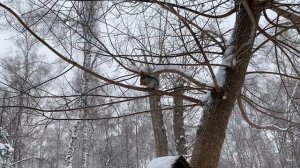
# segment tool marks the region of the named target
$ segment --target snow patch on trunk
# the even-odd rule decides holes
[[[236,63],[234,57],[234,51],[233,38],[231,37],[226,43],[226,47],[227,47],[224,54],[222,61],[221,66],[218,67],[216,75],[217,82],[219,87],[223,87],[225,81],[226,75],[226,68],[231,67]]]
[[[226,48],[222,61],[220,65],[216,70],[215,76],[217,81],[218,87],[223,87],[225,82],[226,76],[226,68],[231,67],[236,64],[236,61],[234,55],[234,41],[232,37],[230,37],[230,38],[226,43]],[[207,103],[205,104],[209,104],[211,101],[211,91],[209,91],[199,99],[202,100],[200,101]],[[215,87],[213,82],[212,82],[207,86]],[[223,97],[223,99],[226,99],[226,97]]]

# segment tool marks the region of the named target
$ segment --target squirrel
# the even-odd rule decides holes
[[[149,74],[142,71],[141,70],[140,77],[140,85],[143,85],[147,87],[148,88],[158,90],[159,88],[159,82],[158,78],[151,76]]]

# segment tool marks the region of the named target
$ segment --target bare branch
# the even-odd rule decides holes
[[[287,19],[291,21],[296,25],[299,27],[300,27],[300,16],[298,15],[296,15],[296,14],[281,6],[271,6],[270,9],[277,13],[280,16],[282,16]]]
[[[91,70],[79,64],[71,59],[68,58],[64,56],[59,52],[51,46],[34,32],[28,26],[18,15],[17,13],[16,13],[10,8],[2,3],[0,3],[0,6],[5,9],[15,17],[27,31],[28,31],[44,45],[60,58],[70,64],[88,73],[97,78],[105,81],[111,84],[112,84],[126,88],[136,90],[146,92],[144,91],[155,93],[162,95],[166,94],[167,95],[172,96],[175,94],[163,91],[155,91],[151,89],[149,89],[128,85],[112,80],[100,75],[94,71]],[[202,104],[199,100],[186,96],[182,96],[183,98],[193,102]]]
[[[289,129],[285,128],[281,128],[277,126],[273,125],[269,125],[261,126],[252,122],[248,117],[243,107],[241,99],[241,96],[237,98],[238,107],[239,107],[241,114],[245,121],[251,126],[257,129],[264,129],[271,130],[282,131],[286,131]]]

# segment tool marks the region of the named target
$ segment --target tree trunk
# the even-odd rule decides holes
[[[232,37],[237,50],[235,51],[242,51],[237,54],[236,59],[237,63],[235,67],[226,69],[225,83],[221,91],[216,90],[212,91],[210,104],[206,105],[203,110],[203,115],[198,130],[195,144],[191,160],[191,166],[194,168],[214,168],[218,167],[219,158],[226,133],[227,125],[237,97],[239,94],[244,82],[246,72],[251,56],[252,46],[253,48],[254,37],[251,37],[251,28],[257,30],[257,27],[253,25],[243,5],[241,5],[237,17]],[[258,22],[261,11],[255,3],[251,0],[247,0],[248,5],[253,14],[255,21]],[[249,39],[251,39],[251,43],[247,43]]]
[[[80,118],[85,119],[87,118],[89,111],[89,109],[87,108],[89,105],[88,101],[88,97],[86,96],[89,91],[90,87],[90,81],[91,75],[90,75],[86,72],[85,71],[83,75],[84,77],[83,88],[81,102],[81,107],[83,108],[82,113],[83,113]],[[88,150],[88,123],[86,122],[89,122],[85,120],[83,121],[82,122],[82,146],[82,168],[87,168]],[[88,69],[92,69],[91,66],[91,54],[90,52],[91,48],[91,44],[87,42],[84,45],[84,67],[86,67]],[[89,37],[88,33],[84,31],[84,37],[88,39],[89,39]]]
[[[19,101],[18,105],[20,106],[19,110],[16,115],[14,119],[14,123],[13,128],[15,132],[14,133],[14,139],[13,144],[14,150],[13,154],[14,162],[18,161],[22,159],[23,147],[23,138],[22,119],[25,108],[24,110],[23,106],[27,106],[28,102],[27,103],[28,96],[24,93],[26,93],[30,92],[26,89],[28,89],[29,69],[29,57],[30,47],[28,43],[29,37],[28,33],[25,33],[24,36],[26,40],[27,43],[23,44],[26,45],[26,49],[23,53],[25,58],[23,63],[24,69],[23,79],[19,79],[23,81],[18,81],[20,84],[20,92]],[[23,166],[19,166],[17,167],[21,167]]]
[[[95,19],[97,14],[96,11],[97,9],[93,6],[97,4],[94,2],[82,2],[83,7],[82,8],[85,21],[81,24],[83,30],[84,46],[84,61],[83,66],[88,69],[92,70],[92,60],[91,62],[92,57],[91,53],[92,49],[91,41],[93,41],[93,37],[92,33],[96,33],[95,32],[91,32],[96,29]],[[87,95],[90,89],[90,80],[92,76],[84,70],[83,75],[84,79],[83,84],[83,88],[81,96],[81,107],[83,107],[82,113],[83,111],[83,113],[81,117],[82,119],[86,119],[90,110],[87,108],[90,105],[89,100]],[[81,168],[87,168],[88,164],[88,121],[84,120],[83,122],[82,120],[82,154],[81,158],[82,162],[81,164]]]
[[[1,112],[0,116],[1,114],[0,119],[0,128],[3,127],[4,123],[5,116],[4,115],[5,111],[5,107],[7,103],[6,102],[7,97],[9,97],[8,91],[4,91],[2,100],[2,104]]]
[[[64,164],[64,168],[72,168],[73,153],[74,153],[78,139],[78,134],[79,128],[81,124],[80,125],[80,121],[77,121],[75,124],[71,139],[69,144],[69,148],[66,156]]]
[[[97,11],[99,10],[101,3],[99,2],[94,2],[91,1],[87,2],[81,2],[83,6],[82,7],[84,21],[81,25],[83,30],[84,46],[84,61],[83,66],[87,69],[93,70],[93,63],[96,59],[92,61],[92,52],[93,48],[92,44],[91,44],[94,38],[94,35],[96,35],[98,30],[97,29],[97,18],[98,14]],[[92,79],[92,75],[85,71],[83,73],[84,78],[82,96],[82,100],[81,104],[83,108],[83,114],[82,119],[86,119],[90,111],[87,107],[91,106],[91,100],[87,97],[87,92],[88,94],[91,88],[91,84],[90,80]],[[88,166],[88,121],[86,120],[82,122],[83,141],[82,148],[82,163],[81,167],[83,168],[87,168]]]
[[[91,52],[93,48],[91,43],[93,40],[93,35],[98,34],[94,31],[96,31],[97,25],[97,13],[100,2],[95,2],[89,1],[91,2],[79,2],[78,6],[80,10],[78,14],[82,15],[83,19],[80,21],[82,29],[83,34],[84,46],[84,59],[83,66],[87,69],[93,70],[92,56],[92,52]],[[79,118],[86,119],[90,110],[86,107],[90,107],[90,102],[87,95],[91,87],[90,86],[90,81],[92,77],[88,72],[84,71],[83,74],[83,83],[82,87],[83,87],[81,95],[81,100],[80,105],[83,109],[79,115]],[[81,164],[81,168],[87,168],[88,166],[88,121],[84,120],[80,122],[77,122],[75,126],[76,130],[78,129],[79,125],[83,126],[82,127],[82,143]],[[70,148],[69,150],[71,153],[71,149],[72,149],[74,153],[74,149]],[[76,144],[76,142],[74,139],[74,143]],[[71,157],[72,159],[72,156],[68,156],[66,157]],[[72,138],[71,142],[71,144],[73,140]]]
[[[19,102],[20,109],[18,110],[16,115],[14,119],[13,126],[12,124],[13,136],[13,148],[14,146],[13,158],[14,162],[21,160],[22,156],[21,154],[22,152],[22,132],[21,125],[23,109],[22,107],[23,105],[23,95],[20,95]]]
[[[150,104],[151,115],[153,131],[154,133],[155,145],[156,157],[159,157],[168,155],[168,143],[166,134],[166,130],[164,126],[163,116],[160,103],[160,96],[150,96],[149,100]]]
[[[83,121],[82,128],[83,135],[82,148],[82,166],[80,167],[84,168],[87,168],[88,164],[88,128],[87,121]],[[87,118],[87,115],[83,115],[86,117],[83,117],[84,119]]]
[[[173,99],[175,107],[174,106],[173,121],[173,126],[174,136],[176,148],[178,155],[186,155],[187,153],[186,140],[185,135],[184,124],[184,120],[183,116],[184,112],[183,104],[183,100],[182,98],[178,96],[174,96]],[[184,91],[183,89],[183,85],[176,85],[174,91],[180,95],[183,95]]]

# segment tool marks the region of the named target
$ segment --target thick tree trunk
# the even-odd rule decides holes
[[[245,74],[251,57],[251,53],[253,45],[254,37],[251,37],[251,28],[257,30],[257,26],[250,26],[253,25],[249,17],[242,4],[240,10],[238,13],[234,30],[232,37],[237,50],[235,51],[240,51],[236,56],[237,65],[232,68],[226,68],[226,76],[224,85],[221,91],[212,91],[210,104],[204,107],[203,114],[197,133],[197,137],[192,155],[191,164],[192,168],[214,168],[218,167],[219,158],[226,133],[227,125],[237,97],[240,93],[245,78]],[[247,0],[248,5],[253,14],[254,19],[258,22],[261,11],[252,0]],[[251,43],[248,43],[248,39],[252,39]]]
[[[168,155],[168,143],[166,134],[166,130],[164,125],[163,116],[160,104],[160,96],[152,96],[149,98],[151,114],[153,131],[154,133],[155,145],[156,157],[159,157]]]
[[[185,137],[184,122],[184,116],[183,118],[184,111],[183,104],[183,100],[182,98],[178,96],[174,96],[173,99],[175,107],[174,106],[173,121],[173,126],[174,136],[177,154],[180,155],[186,155],[187,153],[186,141]],[[183,89],[183,85],[177,85],[174,87],[175,92],[181,95],[183,95],[184,91]]]

